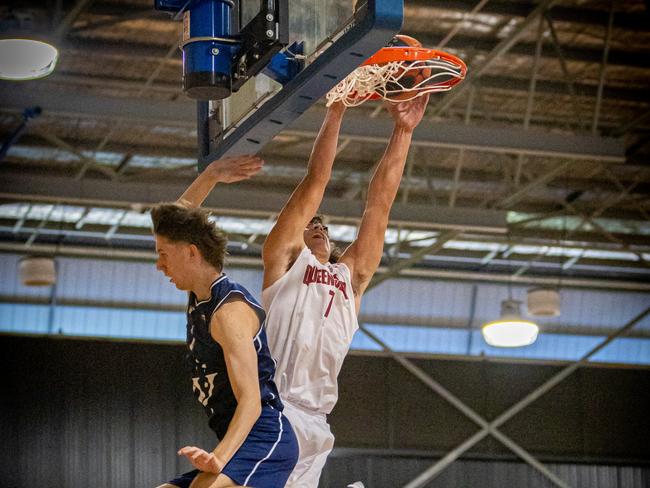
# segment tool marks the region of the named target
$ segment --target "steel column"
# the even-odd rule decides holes
[[[604,84],[605,84],[606,71],[613,27],[614,12],[615,0],[610,0],[610,7],[609,18],[606,33],[602,60],[597,94],[592,127],[592,134],[597,134],[598,130],[598,123],[600,114]]]

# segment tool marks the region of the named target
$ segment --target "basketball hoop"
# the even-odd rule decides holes
[[[443,51],[423,48],[418,41],[408,36],[397,35],[388,47],[384,47],[349,75],[327,94],[327,106],[339,101],[348,106],[357,106],[368,100],[383,99],[395,103],[411,100],[424,94],[450,90],[464,79],[467,71],[465,63],[459,58]]]

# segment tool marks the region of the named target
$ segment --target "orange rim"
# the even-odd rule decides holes
[[[414,91],[433,91],[437,88],[444,87],[451,88],[461,82],[465,77],[467,70],[465,63],[459,58],[446,52],[437,50],[417,47],[405,46],[397,46],[395,47],[384,47],[364,62],[361,66],[376,65],[403,61],[407,62],[431,60],[443,60],[454,64],[459,68],[460,72],[459,76],[455,76],[448,80],[430,85]],[[375,93],[368,97],[369,100],[375,100],[383,98],[379,94]]]
[[[432,59],[439,59],[447,61],[457,65],[460,69],[461,73],[461,78],[464,78],[467,70],[465,63],[459,58],[446,52],[432,49],[413,47],[385,47],[366,60],[361,66],[365,66],[375,64],[384,64],[392,62],[407,61],[422,61]]]

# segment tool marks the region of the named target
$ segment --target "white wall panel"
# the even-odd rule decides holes
[[[18,268],[21,256],[6,254],[0,254],[0,295],[39,297],[50,297],[50,287],[41,287],[25,286],[20,283]]]
[[[499,317],[501,301],[511,296],[524,302],[522,309],[524,315],[527,287],[482,283],[477,284],[411,279],[392,279],[369,291],[362,302],[361,316],[369,318],[371,330],[395,349],[400,351],[448,355],[481,355],[539,360],[571,360],[579,358],[612,331],[622,326],[650,303],[650,294],[561,289],[562,312],[559,317],[535,318],[541,329],[539,340],[530,347],[503,350],[487,346],[480,335],[480,324]],[[56,306],[51,316],[49,307],[50,287],[25,287],[19,284],[17,269],[19,255],[0,254],[0,294],[3,298],[0,308],[0,330],[8,332],[43,333],[172,341],[183,341],[185,336],[183,311],[187,298],[186,293],[179,291],[150,263],[57,258],[58,278],[56,289]],[[650,317],[634,328],[634,333],[647,332],[648,338],[618,339],[597,355],[596,360],[632,364],[650,364]],[[227,273],[259,298],[262,280],[261,269],[229,268]],[[352,343],[352,349],[379,350],[379,346],[359,332]],[[476,287],[476,312],[470,331],[467,327],[471,311],[472,289]],[[25,300],[41,301],[42,305],[26,304]]]

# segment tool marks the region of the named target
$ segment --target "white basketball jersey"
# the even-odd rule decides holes
[[[287,273],[262,292],[263,306],[267,312],[266,329],[271,354],[277,361],[275,380],[282,398],[300,407],[326,414],[330,413],[338,398],[337,377],[358,325],[349,269],[345,264],[321,264],[306,246]]]

